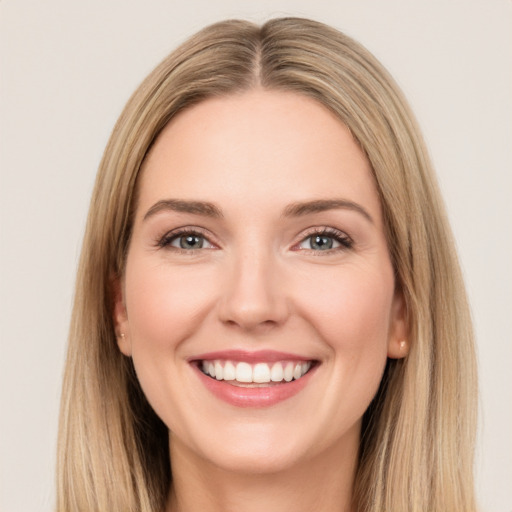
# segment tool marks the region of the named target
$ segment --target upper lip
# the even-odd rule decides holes
[[[227,350],[204,353],[189,358],[189,362],[195,361],[214,360],[227,360],[251,363],[266,362],[291,361],[312,361],[316,359],[310,357],[284,352],[269,350],[248,351],[234,349],[236,350]]]

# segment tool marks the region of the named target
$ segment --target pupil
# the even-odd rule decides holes
[[[204,245],[203,244],[202,238],[196,235],[185,235],[187,236],[182,236],[180,240],[180,247],[184,249],[195,249],[200,248]]]
[[[311,243],[311,247],[314,249],[323,250],[327,250],[332,248],[333,243],[332,238],[325,236],[320,236],[318,235],[313,237]]]

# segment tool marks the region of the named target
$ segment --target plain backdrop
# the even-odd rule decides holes
[[[481,409],[476,469],[478,494],[483,511],[512,512],[512,226],[512,2],[508,0],[302,0],[181,0],[1,0],[0,5],[0,213],[1,227],[0,294],[1,335],[0,368],[0,511],[5,512],[51,511],[52,505],[59,394],[76,267],[89,198],[97,166],[111,130],[125,102],[143,77],[175,46],[204,25],[226,18],[238,17],[260,22],[274,16],[299,15],[330,23],[363,43],[387,66],[405,92],[421,124],[435,164],[456,238],[471,300],[478,339]]]

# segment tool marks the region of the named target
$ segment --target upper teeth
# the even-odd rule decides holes
[[[246,362],[238,362],[218,360],[205,360],[201,363],[203,372],[218,380],[234,381],[235,380],[242,383],[258,383],[279,382],[284,381],[289,382],[294,379],[298,379],[304,375],[311,367],[311,362],[288,362],[262,363],[250,364]]]

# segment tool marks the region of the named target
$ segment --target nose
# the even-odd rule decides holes
[[[283,281],[276,261],[267,255],[253,253],[241,256],[232,262],[223,280],[224,285],[219,303],[219,318],[224,323],[247,331],[264,330],[284,324],[289,315],[289,306]]]

